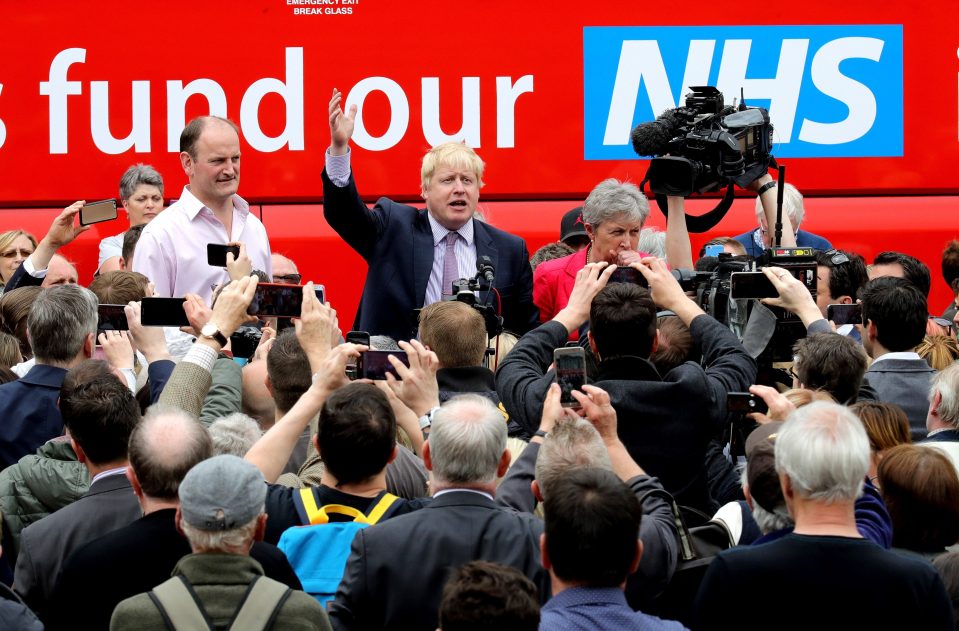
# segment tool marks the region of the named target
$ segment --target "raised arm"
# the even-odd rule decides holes
[[[668,208],[666,238],[666,259],[669,266],[673,269],[693,269],[694,265],[690,240],[686,222],[684,198],[671,196],[668,199]]]

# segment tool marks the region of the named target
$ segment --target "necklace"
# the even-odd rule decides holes
[[[591,240],[587,248],[586,257],[586,262],[588,265],[591,261],[590,258],[591,254],[591,250],[593,243]]]

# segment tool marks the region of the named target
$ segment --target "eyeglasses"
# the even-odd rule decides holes
[[[832,265],[840,265],[848,263],[850,260],[847,255],[840,251],[835,249],[831,249],[824,252],[825,255],[830,257],[830,261]]]
[[[19,254],[21,258],[28,258],[33,252],[25,249],[19,249],[15,248],[13,249],[7,250],[0,253],[0,257],[5,258],[14,258]]]
[[[296,273],[292,273],[293,274],[273,275],[273,283],[286,284],[299,285],[303,275]]]

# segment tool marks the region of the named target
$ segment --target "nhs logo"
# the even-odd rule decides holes
[[[637,159],[629,141],[630,130],[640,122],[650,121],[667,109],[683,105],[684,95],[692,85],[716,85],[730,105],[743,88],[747,105],[768,107],[774,127],[774,154],[778,157],[882,157],[903,156],[903,50],[901,25],[846,25],[830,26],[584,27],[585,160]]]

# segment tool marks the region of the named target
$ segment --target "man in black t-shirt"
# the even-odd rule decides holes
[[[734,627],[740,631],[753,628],[803,629],[818,628],[880,628],[953,629],[953,610],[944,586],[935,569],[925,561],[888,551],[862,538],[856,527],[854,503],[861,491],[870,463],[870,444],[861,423],[846,407],[822,402],[808,405],[794,412],[778,432],[775,445],[775,461],[787,507],[796,524],[793,533],[767,544],[724,551],[712,562],[703,580],[696,603],[694,628]],[[738,602],[749,615],[735,617],[729,604]]]
[[[320,410],[316,446],[325,466],[320,486],[309,487],[316,509],[331,504],[348,506],[366,514],[386,493],[386,465],[396,457],[396,418],[387,396],[373,385],[354,383],[338,389],[328,397]],[[300,489],[270,484],[265,505],[268,517],[265,541],[276,544],[285,529],[310,523],[309,510],[305,505]],[[398,498],[386,516],[391,517],[420,508],[428,499],[408,500]],[[343,514],[330,512],[329,521],[348,521],[354,518]]]

